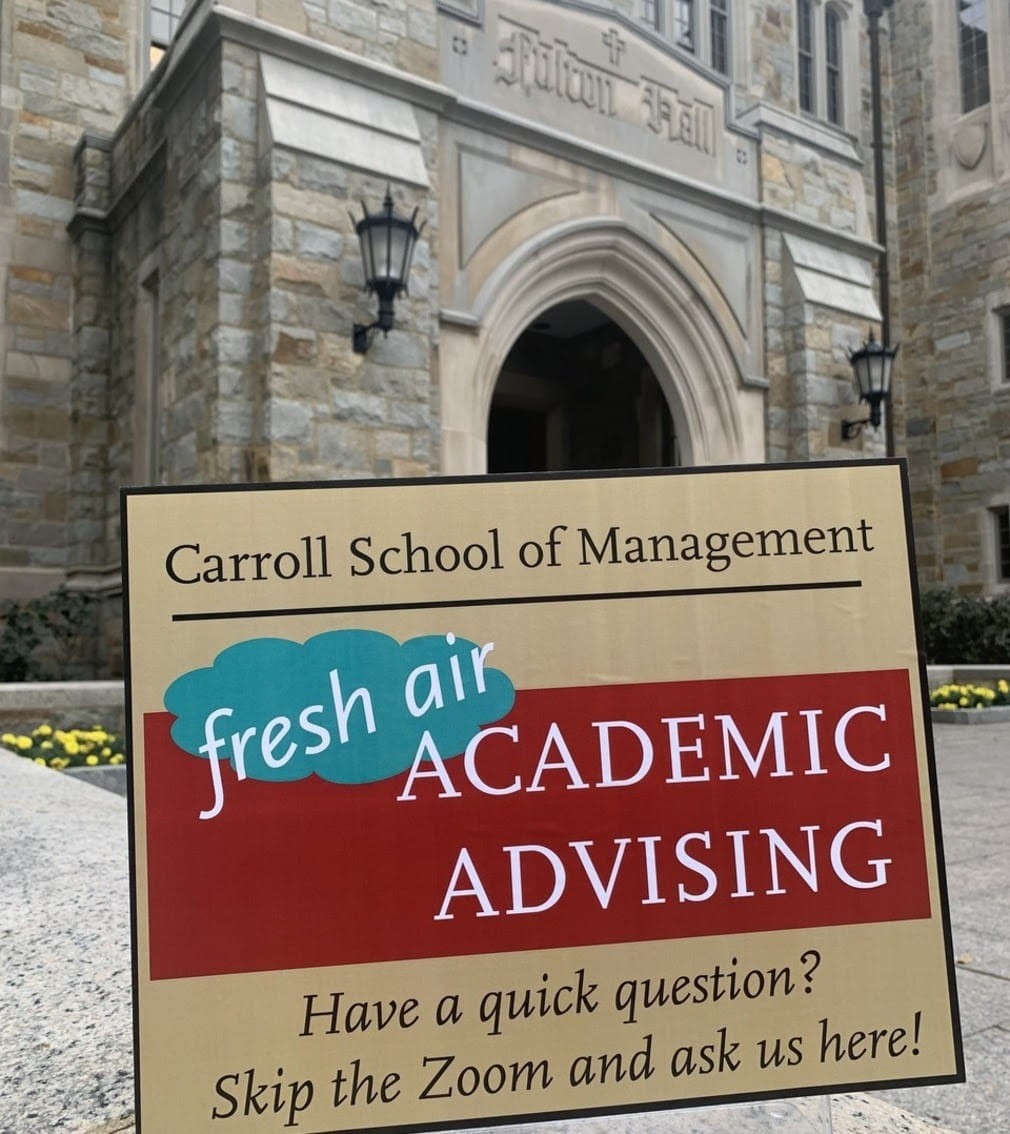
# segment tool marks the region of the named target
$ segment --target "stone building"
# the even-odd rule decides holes
[[[191,0],[13,0],[0,9],[0,353],[0,595],[38,594],[64,581],[114,596],[118,587],[118,489],[122,485],[416,476],[588,467],[790,461],[883,454],[883,429],[842,442],[840,420],[859,417],[847,353],[880,328],[867,24],[859,5],[837,0]],[[902,340],[892,413],[897,452],[909,455],[922,578],[993,592],[1010,581],[1010,11],[993,0],[901,0],[880,22],[892,338]],[[357,354],[351,325],[374,318],[354,228],[362,206],[377,208],[388,188],[398,209],[424,220],[406,295],[397,299],[394,329]]]
[[[901,373],[907,410],[903,441],[913,483],[917,557],[922,578],[981,593],[997,593],[1010,587],[1010,6],[986,0],[964,0],[958,5],[899,0],[900,14],[893,39],[893,109],[898,148],[895,183],[897,218],[894,262],[900,301]]]

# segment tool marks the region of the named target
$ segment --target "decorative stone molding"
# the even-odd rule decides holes
[[[988,125],[985,119],[972,121],[955,126],[952,137],[951,148],[956,161],[966,170],[974,170],[982,159],[986,151],[988,140]]]
[[[263,54],[260,60],[266,115],[272,143],[367,171],[387,178],[427,188],[431,187],[421,147],[421,135],[413,108],[407,102],[281,58]]]
[[[863,163],[851,137],[810,117],[802,117],[763,101],[746,110],[738,119],[741,124],[762,133],[773,132],[790,139],[802,143],[831,157],[861,168]]]
[[[451,114],[458,121],[483,116],[494,133],[533,131],[553,151],[555,136],[580,149],[585,159],[595,152],[620,155],[622,163],[643,165],[723,193],[753,199],[757,192],[755,134],[735,122],[729,106],[733,95],[726,80],[650,33],[642,24],[618,12],[577,4],[536,4],[523,0],[487,0],[483,22],[474,27],[462,27],[457,20],[442,19],[440,32],[442,82],[459,95]]]
[[[496,383],[509,349],[528,324],[548,307],[573,299],[587,299],[622,327],[635,341],[667,396],[686,464],[700,465],[763,459],[763,431],[751,429],[750,402],[760,411],[762,392],[745,388],[744,369],[723,325],[709,310],[689,276],[660,251],[613,216],[564,224],[542,233],[517,248],[485,282],[472,308],[480,324],[475,341],[469,328],[453,335],[454,325],[444,322],[442,338],[444,465],[447,471],[481,471],[454,467],[480,448]]]
[[[873,291],[873,267],[871,262],[821,245],[813,241],[789,234],[783,237],[800,294],[805,302],[843,312],[878,324],[881,319],[880,309]]]
[[[513,217],[541,202],[579,192],[580,187],[567,179],[523,164],[511,158],[460,144],[458,148],[457,170],[459,211],[459,267],[465,267],[475,252],[494,231]],[[470,186],[481,186],[475,192]]]

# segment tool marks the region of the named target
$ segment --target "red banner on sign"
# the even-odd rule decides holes
[[[147,715],[145,736],[151,973],[156,979],[927,918],[930,911],[909,686],[905,670],[520,691],[510,716],[483,730],[462,756],[423,752],[406,774],[370,784],[336,785],[313,776],[293,782],[238,781],[229,764],[222,764],[226,805],[213,819],[200,819],[213,797],[209,762],[173,745],[168,713]]]

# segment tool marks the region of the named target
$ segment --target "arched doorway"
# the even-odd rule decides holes
[[[697,260],[649,242],[612,217],[570,222],[542,233],[514,249],[493,268],[466,309],[444,307],[439,346],[440,419],[442,470],[446,475],[469,475],[488,471],[488,426],[493,404],[504,406],[509,387],[501,382],[507,361],[521,339],[552,310],[577,301],[589,305],[629,337],[657,382],[674,423],[674,462],[685,466],[758,462],[764,460],[764,389],[745,383],[741,362],[746,353],[742,329]],[[640,456],[639,464],[656,463]]]
[[[518,337],[505,359],[492,398],[488,420],[487,469],[489,473],[531,472],[568,469],[606,469],[678,465],[679,461],[674,424],[665,397],[645,357],[627,333],[594,304],[580,298],[554,305],[536,317]]]

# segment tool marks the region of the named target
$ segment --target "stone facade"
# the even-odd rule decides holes
[[[0,11],[0,277],[2,281],[0,433],[0,591],[12,595],[40,593],[60,582],[73,563],[68,524],[71,490],[69,453],[74,334],[73,250],[67,226],[74,213],[75,183],[74,151],[84,130],[115,131],[139,83],[132,45],[137,41],[135,5],[130,0],[57,4],[13,0]]]
[[[993,509],[1010,503],[1010,381],[998,315],[1010,307],[1010,12],[1001,4],[988,11],[990,102],[962,115],[950,15],[943,5],[918,0],[895,13],[894,98],[902,150],[896,172],[902,360],[905,379],[906,447],[912,481],[919,570],[925,582],[950,584],[977,593],[994,593],[1010,586],[1000,570]]]
[[[300,0],[201,0],[189,6],[166,56],[149,75],[139,0],[12,1],[0,17],[0,265],[4,292],[0,402],[0,593],[35,594],[65,580],[114,594],[118,585],[118,487],[128,483],[184,484],[483,473],[489,416],[506,357],[543,313],[575,303],[620,327],[666,402],[684,463],[829,459],[884,454],[883,431],[841,442],[840,419],[864,416],[854,399],[848,353],[879,326],[867,39],[860,13],[843,13],[840,126],[799,109],[794,5],[786,0],[735,6],[727,75],[670,44],[668,3],[656,30],[642,26],[633,0]],[[996,590],[991,509],[1010,500],[1010,391],[994,341],[996,316],[1010,305],[1007,187],[1010,165],[1010,59],[991,36],[993,103],[967,116],[950,115],[957,70],[938,0],[912,0],[883,21],[883,74],[892,332],[902,343],[893,413],[899,453],[908,453],[922,579]],[[372,320],[354,228],[363,201],[375,208],[388,187],[397,206],[425,223],[393,331],[361,355],[351,349],[351,324]]]

